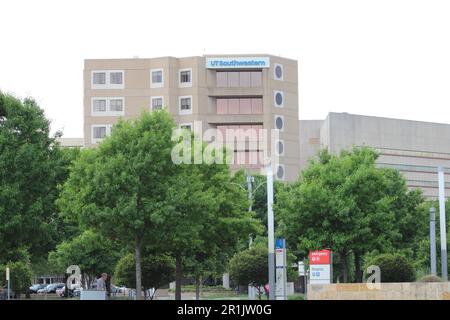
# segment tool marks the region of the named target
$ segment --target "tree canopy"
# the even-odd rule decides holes
[[[356,280],[362,281],[362,259],[365,254],[374,250],[384,252],[390,248],[398,248],[412,243],[416,240],[418,218],[421,214],[420,205],[424,199],[418,190],[408,191],[404,179],[398,171],[378,167],[374,164],[378,154],[369,148],[354,148],[351,152],[344,151],[339,155],[330,154],[326,151],[321,152],[317,161],[312,161],[297,182],[281,190],[275,205],[275,211],[280,221],[281,232],[288,238],[287,243],[301,256],[307,256],[308,250],[331,248],[338,256],[341,266],[343,280],[348,282],[348,259],[351,253],[355,261]]]
[[[57,209],[54,203],[59,194],[58,185],[63,183],[67,175],[70,158],[59,147],[55,138],[61,134],[50,137],[49,121],[45,117],[44,112],[32,98],[21,99],[0,92],[0,244],[0,263],[7,261],[14,255],[16,250],[21,248],[29,251],[32,260],[45,254],[52,249],[58,240],[58,234],[56,222]]]

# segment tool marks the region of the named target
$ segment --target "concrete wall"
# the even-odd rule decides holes
[[[374,289],[370,290],[366,283],[348,284],[308,285],[308,300],[450,300],[450,282],[423,283],[417,282],[415,283],[380,283],[380,289]]]

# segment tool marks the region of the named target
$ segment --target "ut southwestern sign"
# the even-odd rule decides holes
[[[270,68],[270,57],[212,57],[210,58],[206,58],[206,68],[213,69],[236,69],[243,68],[241,69],[256,68]]]

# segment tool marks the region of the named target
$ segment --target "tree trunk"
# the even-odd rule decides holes
[[[347,283],[348,281],[348,271],[347,260],[347,256],[345,253],[341,253],[340,255],[341,261],[342,275],[343,279],[343,283]]]
[[[135,250],[136,270],[136,300],[142,300],[142,284],[141,257],[141,244],[140,240],[136,237]]]
[[[201,286],[202,282],[202,278],[201,276],[197,276],[196,279],[196,300],[200,300]]]
[[[355,282],[360,283],[362,283],[363,277],[363,272],[361,266],[362,261],[362,257],[361,253],[357,252],[355,252]]]
[[[175,283],[176,281],[175,288],[175,300],[181,300],[181,291],[182,271],[182,259],[180,254],[177,254],[176,257],[176,272]]]

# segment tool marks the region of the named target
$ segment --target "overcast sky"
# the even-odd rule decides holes
[[[82,71],[84,58],[130,58],[136,55],[143,58],[169,55],[178,57],[207,54],[244,53],[269,53],[299,60],[299,119],[323,119],[329,111],[450,123],[450,1],[423,0],[329,1],[312,0],[308,1],[282,0],[263,1],[237,0],[146,1],[128,0],[50,1],[0,0],[0,90],[13,93],[20,97],[33,96],[41,105],[52,122],[52,130],[63,129],[65,137],[82,137],[83,118],[82,113]]]

